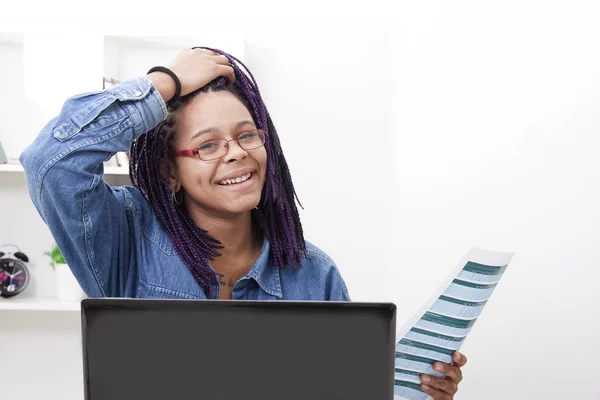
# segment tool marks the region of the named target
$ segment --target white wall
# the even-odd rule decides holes
[[[8,138],[14,136],[14,132],[20,131],[19,126],[24,119],[24,78],[22,58],[23,58],[23,51],[22,44],[17,41],[12,41],[4,40],[0,35],[0,53],[2,56],[0,59],[0,84],[2,95],[0,95],[0,139],[7,156],[15,156],[18,150],[13,141]],[[17,37],[16,40],[22,39]]]
[[[459,398],[514,399],[600,398],[600,388],[588,384],[588,374],[598,374],[600,297],[597,283],[600,279],[600,135],[600,55],[596,50],[600,43],[599,10],[595,3],[527,1],[529,2],[436,2],[407,4],[396,32],[396,75],[395,84],[397,221],[398,231],[398,300],[411,305],[422,298],[421,294],[471,243],[497,250],[516,251],[516,256],[464,348],[471,360]]]
[[[472,245],[517,253],[513,262],[463,349],[470,359],[460,391],[460,399],[529,399],[600,398],[600,389],[588,383],[588,373],[599,372],[594,362],[600,353],[599,292],[595,286],[600,276],[600,210],[600,162],[598,158],[600,118],[600,58],[597,51],[600,34],[592,8],[564,2],[559,6],[537,1],[510,4],[426,2],[402,6],[398,23],[331,24],[273,23],[263,32],[250,31],[248,58],[279,131],[305,211],[303,217],[308,239],[316,242],[336,259],[355,300],[394,300],[399,306],[398,323],[408,319]],[[378,148],[380,156],[357,156],[359,148]],[[366,141],[359,143],[343,141],[366,131]]]
[[[398,323],[410,317],[472,244],[495,250],[517,252],[512,263],[463,349],[470,359],[458,399],[600,399],[600,390],[593,384],[600,347],[596,339],[600,334],[598,277],[600,230],[600,162],[596,156],[600,143],[600,91],[597,10],[593,3],[531,1],[511,2],[425,2],[400,5],[397,22],[329,23],[273,23],[248,26],[245,59],[256,77],[280,135],[299,195],[306,209],[302,213],[307,238],[328,252],[336,260],[355,300],[389,300],[398,303]],[[32,370],[44,387],[30,394],[32,399],[62,387],[66,394],[56,399],[76,399],[80,385],[77,323],[63,321],[66,331],[48,326],[52,336],[64,346],[28,351],[21,367]],[[29,332],[49,322],[49,314],[38,317],[4,313],[0,317],[20,327],[9,332],[2,323],[1,335],[23,336],[21,344],[34,340]],[[56,370],[45,372],[57,378],[51,381],[41,367],[57,356],[72,381]],[[365,148],[373,152],[358,156]]]

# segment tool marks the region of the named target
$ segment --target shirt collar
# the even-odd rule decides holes
[[[270,262],[270,244],[265,235],[260,255],[247,275],[249,277],[253,278],[264,291],[269,294],[282,299],[282,294],[279,269],[278,267]]]

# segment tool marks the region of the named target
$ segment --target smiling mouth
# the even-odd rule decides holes
[[[248,173],[248,174],[235,178],[231,179],[227,179],[216,183],[219,185],[224,186],[231,186],[239,184],[251,179],[253,173]]]

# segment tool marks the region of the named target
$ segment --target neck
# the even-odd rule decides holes
[[[224,247],[219,250],[220,256],[211,261],[211,265],[215,271],[228,277],[232,277],[234,281],[240,278],[248,272],[260,254],[262,246],[262,239],[261,235],[254,232],[252,224],[252,219],[250,211],[232,216],[224,217],[215,217],[199,210],[190,210],[188,207],[188,212],[192,220],[199,226],[208,232],[210,236],[218,240]]]

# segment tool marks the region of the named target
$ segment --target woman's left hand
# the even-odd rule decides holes
[[[465,356],[458,352],[453,353],[453,360],[452,364],[448,364],[440,362],[436,362],[433,367],[435,371],[443,374],[447,377],[444,379],[434,376],[425,374],[421,375],[422,389],[434,399],[437,400],[452,400],[458,389],[458,385],[463,379],[461,368],[466,364],[467,360]]]

